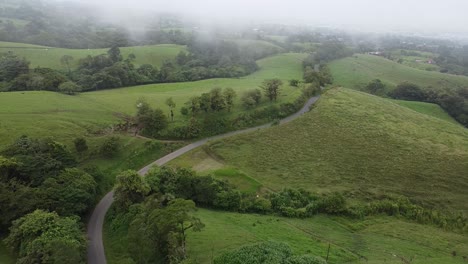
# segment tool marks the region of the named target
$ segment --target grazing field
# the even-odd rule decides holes
[[[402,50],[398,49],[393,51],[390,53],[393,61],[399,61],[404,65],[408,66],[422,70],[433,71],[440,71],[440,67],[436,65],[433,60],[439,55],[430,52],[426,52],[406,50]]]
[[[468,242],[468,237],[444,231],[433,227],[420,225],[388,217],[373,217],[362,221],[321,215],[308,219],[295,219],[272,216],[268,216],[222,212],[200,209],[196,214],[206,226],[202,232],[189,232],[188,237],[189,255],[199,263],[212,263],[211,259],[227,251],[236,249],[247,244],[265,241],[281,241],[290,245],[295,254],[312,254],[326,258],[328,246],[330,242],[329,263],[403,263],[401,258],[409,259],[413,257],[413,263],[423,264],[428,263],[436,264],[457,263],[463,263],[463,256],[468,254],[468,250],[465,246]],[[457,252],[457,257],[452,256],[453,251]]]
[[[210,90],[215,87],[230,87],[236,90],[238,94],[232,113],[225,113],[225,115],[236,114],[244,111],[240,104],[240,96],[242,92],[248,89],[258,88],[263,80],[269,78],[282,78],[286,84],[288,79],[295,78],[299,79],[302,75],[301,60],[304,56],[303,54],[282,54],[257,61],[261,69],[251,75],[236,79],[215,79],[193,82],[148,85],[84,93],[74,96],[69,96],[57,93],[41,91],[11,92],[0,93],[0,146],[11,142],[16,138],[22,135],[27,135],[40,137],[47,136],[53,137],[62,142],[70,143],[74,137],[86,135],[91,136],[109,132],[109,127],[118,121],[116,114],[135,114],[135,102],[143,96],[151,105],[169,111],[164,102],[169,97],[173,97],[177,105],[175,112],[175,122],[171,125],[177,125],[186,121],[186,117],[181,116],[180,109],[190,97]],[[300,89],[284,85],[277,104],[295,100],[301,93]]]
[[[402,82],[407,81],[420,85],[422,87],[444,88],[453,89],[457,87],[464,87],[468,86],[468,77],[441,73],[433,71],[427,71],[414,68],[397,63],[379,56],[365,55],[360,54],[334,61],[329,64],[331,70],[334,78],[334,84],[353,89],[361,90],[372,80],[379,79],[392,88]]]
[[[438,105],[437,104],[422,102],[414,101],[394,100],[394,102],[400,105],[411,109],[417,112],[441,119],[455,124],[460,124],[454,119]]]
[[[65,55],[69,55],[74,58],[71,64],[72,69],[76,69],[80,59],[84,58],[89,55],[95,56],[106,53],[108,49],[76,49],[54,48],[21,43],[0,42],[0,52],[13,52],[21,57],[24,57],[31,62],[31,68],[39,67],[43,67],[66,71],[67,69],[65,65],[61,64],[60,58]],[[151,64],[158,67],[166,60],[173,60],[179,52],[185,50],[185,46],[169,44],[162,45],[142,46],[124,47],[120,48],[124,58],[133,53],[137,57],[134,63],[136,67],[143,64]]]
[[[420,113],[399,105],[390,100],[343,88],[335,88],[326,92],[311,112],[289,124],[213,142],[205,148],[191,152],[171,163],[192,167],[198,164],[192,157],[202,155],[197,153],[201,151],[207,152],[206,160],[213,159],[227,167],[234,168],[254,179],[268,189],[280,190],[285,187],[302,188],[321,193],[339,191],[356,200],[366,201],[388,195],[404,195],[425,206],[468,211],[467,197],[468,180],[468,130],[459,125]],[[219,166],[204,171],[220,170]]]

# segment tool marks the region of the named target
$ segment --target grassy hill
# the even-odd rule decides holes
[[[208,160],[215,159],[218,165],[202,167],[204,171],[217,170],[221,168],[234,168],[272,190],[280,190],[286,186],[297,188],[301,187],[321,193],[339,191],[356,200],[370,200],[374,198],[392,194],[405,195],[424,205],[468,211],[467,197],[468,177],[468,130],[460,126],[401,106],[390,100],[342,88],[328,90],[319,101],[313,111],[286,125],[230,138],[225,140],[213,142],[206,148],[187,154],[179,160],[174,161],[172,165],[196,166],[197,156]]]
[[[328,216],[316,216],[310,219],[295,219],[272,216],[267,216],[213,211],[202,209],[197,212],[197,215],[206,226],[202,232],[189,232],[188,237],[189,255],[200,263],[211,263],[211,259],[223,253],[251,243],[266,241],[281,241],[290,245],[295,254],[312,254],[326,258],[328,246],[330,243],[329,263],[403,263],[400,257],[408,259],[414,257],[413,263],[423,264],[428,263],[436,264],[457,263],[463,263],[462,256],[468,254],[468,250],[465,246],[468,242],[468,237],[446,232],[437,228],[410,223],[393,218],[385,217],[375,217],[360,221]],[[453,251],[457,251],[457,257],[452,256]],[[118,263],[112,261],[108,263]]]
[[[440,73],[438,72],[421,70],[394,62],[378,56],[366,55],[361,54],[334,61],[329,64],[331,70],[334,77],[334,84],[345,87],[360,90],[373,79],[380,79],[388,85],[393,87],[402,82],[406,81],[418,84],[423,87],[431,86],[435,88],[447,88],[452,89],[456,87],[464,87],[468,86],[468,77]]]
[[[45,67],[64,71],[67,70],[65,66],[61,64],[60,60],[63,55],[69,55],[73,57],[72,68],[76,68],[80,59],[90,55],[94,56],[106,53],[108,49],[75,49],[53,48],[29,44],[5,42],[0,42],[0,52],[13,52],[21,57],[24,57],[31,62],[31,67]],[[160,67],[165,60],[173,60],[180,51],[185,50],[184,46],[168,44],[162,45],[123,47],[120,49],[125,59],[131,53],[135,54],[136,58],[135,62],[136,66],[144,64],[151,64]]]
[[[417,112],[441,119],[455,124],[460,124],[454,119],[438,105],[437,104],[422,102],[414,101],[394,100],[394,102],[400,105],[411,109]]]
[[[300,78],[302,71],[301,64],[302,54],[282,54],[257,61],[261,69],[253,74],[242,78],[234,79],[215,79],[193,82],[148,85],[84,93],[74,96],[69,96],[52,92],[39,91],[13,92],[1,93],[0,100],[0,146],[11,142],[16,138],[24,134],[34,136],[51,136],[62,142],[70,142],[74,137],[86,135],[93,136],[118,120],[116,114],[120,113],[129,114],[135,114],[135,102],[141,97],[145,97],[149,103],[168,112],[168,108],[164,102],[168,97],[173,97],[177,105],[175,112],[175,125],[185,122],[186,118],[180,115],[180,109],[191,96],[200,94],[208,91],[215,87],[231,87],[237,91],[239,95],[235,103],[235,108],[232,114],[244,111],[240,104],[240,95],[242,91],[258,87],[264,79],[277,77],[285,81],[292,78]],[[299,89],[285,85],[277,104],[293,100],[301,94]]]

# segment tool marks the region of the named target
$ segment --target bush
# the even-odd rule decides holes
[[[425,94],[421,88],[417,85],[412,83],[406,82],[400,84],[391,92],[389,94],[392,98],[404,100],[424,101],[426,97]]]
[[[289,85],[295,87],[297,87],[299,83],[299,80],[295,79],[291,79],[290,81],[289,79]]]
[[[87,142],[85,138],[79,137],[81,138],[76,138],[74,141],[74,145],[77,152],[80,153],[84,152],[88,150],[88,147]]]
[[[104,141],[100,148],[100,152],[104,157],[111,158],[115,157],[119,152],[121,147],[120,140],[118,137],[114,136],[112,136]]]
[[[180,111],[182,115],[187,116],[189,113],[189,109],[186,107],[181,107]]]

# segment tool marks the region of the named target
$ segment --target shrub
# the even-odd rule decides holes
[[[289,79],[289,85],[295,87],[297,87],[299,83],[299,80],[295,79],[291,79],[290,81]]]
[[[421,88],[417,85],[412,83],[406,82],[399,84],[393,91],[389,93],[390,96],[396,99],[407,100],[424,101],[426,97],[425,94]]]
[[[80,153],[84,152],[88,150],[88,147],[87,142],[85,138],[79,137],[81,138],[76,138],[74,141],[74,145],[77,152]]]
[[[116,156],[119,152],[121,147],[119,138],[115,136],[112,136],[104,141],[100,148],[100,153],[104,156],[108,158],[111,158]]]

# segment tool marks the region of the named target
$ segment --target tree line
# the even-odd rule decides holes
[[[208,45],[200,45],[194,41],[189,47],[189,53],[181,52],[176,56],[175,61],[165,61],[160,69],[150,64],[146,64],[136,67],[134,63],[136,57],[133,53],[124,59],[120,51],[119,47],[115,46],[109,49],[107,53],[95,56],[88,56],[79,60],[79,68],[73,71],[70,66],[74,58],[65,54],[61,59],[61,63],[68,68],[68,72],[61,72],[47,68],[41,68],[29,69],[30,62],[18,56],[11,52],[0,54],[0,90],[6,91],[37,90],[59,91],[71,95],[81,91],[98,90],[143,84],[193,81],[210,78],[221,77],[239,77],[252,73],[258,69],[256,62],[251,58],[244,56],[237,45],[230,42],[221,41]]]

